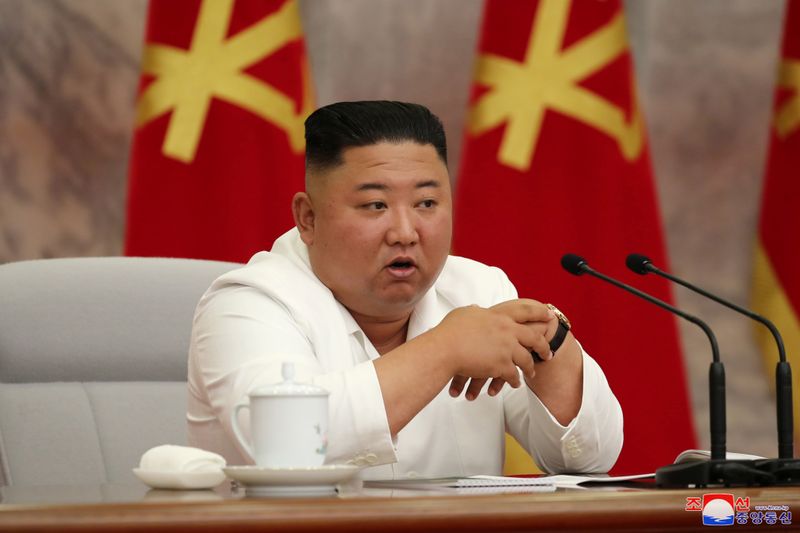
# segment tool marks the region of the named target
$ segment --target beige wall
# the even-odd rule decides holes
[[[120,254],[123,228],[126,170],[146,0],[0,0],[0,262],[43,257]],[[643,105],[647,119],[673,270],[741,303],[747,302],[754,228],[757,213],[783,7],[783,0],[629,0],[626,4]],[[304,0],[301,6],[320,105],[342,99],[390,98],[424,102],[443,118],[449,134],[453,164],[457,162],[482,1],[478,0]],[[775,455],[773,408],[748,323],[681,291],[677,299],[687,310],[708,318],[718,335],[728,371],[728,440],[730,449]],[[703,335],[686,326],[682,331],[699,433],[707,447],[707,430],[705,381],[709,355]]]

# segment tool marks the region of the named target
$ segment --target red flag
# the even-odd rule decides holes
[[[573,277],[560,269],[560,256],[570,252],[584,256],[595,268],[643,288],[658,298],[671,301],[671,292],[666,282],[655,277],[640,278],[624,267],[625,255],[633,251],[648,255],[657,264],[667,266],[661,225],[642,119],[638,108],[622,8],[619,1],[487,1],[456,200],[454,252],[503,268],[523,296],[554,303],[572,320],[576,337],[603,368],[625,415],[625,445],[614,471],[619,474],[650,471],[673,461],[680,451],[696,446],[676,325],[672,315],[595,279]],[[712,358],[710,352],[694,356]]]
[[[800,254],[795,240],[800,232],[800,217],[797,213],[797,201],[800,196],[800,183],[797,178],[800,167],[800,1],[791,0],[787,3],[782,56],[779,66],[775,98],[773,123],[770,129],[770,148],[764,186],[754,269],[753,304],[756,311],[771,319],[782,333],[787,356],[793,368],[795,430],[800,437],[800,311],[800,281],[795,270]],[[765,368],[770,379],[774,380],[777,357],[775,342],[770,333],[759,326],[756,331],[759,344],[765,357]]]
[[[127,229],[125,251],[126,255],[188,257],[245,262],[256,251],[270,248],[273,240],[293,225],[289,201],[294,193],[303,188],[304,158],[304,119],[313,107],[303,36],[295,0],[153,0],[150,5],[130,169]]]

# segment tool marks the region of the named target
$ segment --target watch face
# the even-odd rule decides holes
[[[557,308],[553,305],[548,303],[547,306],[556,316],[557,318],[568,330],[571,329],[571,323],[563,313]]]

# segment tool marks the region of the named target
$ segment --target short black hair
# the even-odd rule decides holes
[[[374,145],[383,142],[395,143],[409,141],[424,145],[430,144],[435,148],[440,159],[447,165],[447,152],[445,131],[439,118],[423,105],[393,101],[356,101],[335,103],[317,109],[305,120],[306,160],[306,169],[314,171],[327,170],[343,163],[342,154],[346,148]]]

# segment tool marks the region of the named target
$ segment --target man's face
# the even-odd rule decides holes
[[[397,319],[409,313],[437,278],[449,252],[452,230],[452,202],[448,171],[432,145],[422,145],[411,142],[385,143],[346,149],[343,153],[344,164],[312,177],[308,193],[308,210],[297,218],[303,241],[308,245],[311,264],[315,273],[345,307],[358,314],[381,319]]]

